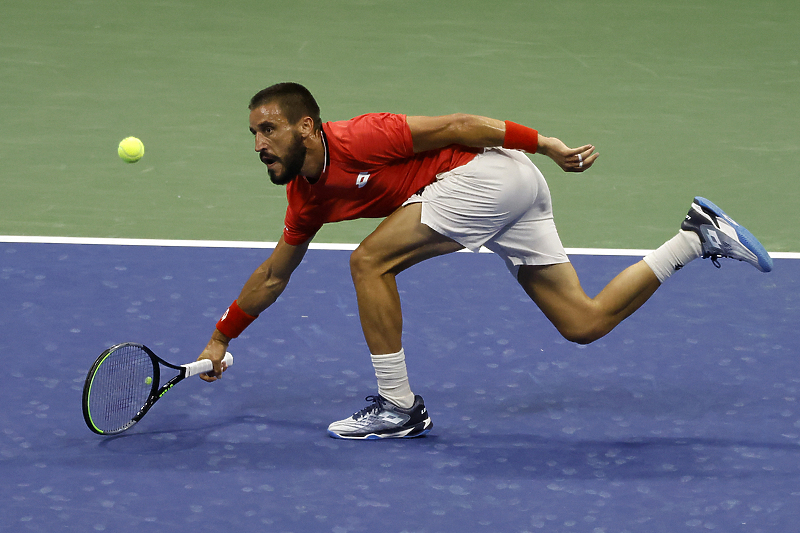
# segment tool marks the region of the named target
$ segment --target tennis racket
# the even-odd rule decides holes
[[[174,386],[185,378],[214,370],[212,361],[205,359],[179,366],[166,362],[145,346],[141,344],[128,342],[113,346],[104,351],[93,364],[87,375],[84,385],[82,399],[82,408],[85,421],[90,430],[101,435],[112,435],[120,433],[135,425],[162,396]],[[159,387],[162,367],[177,370],[178,374]],[[227,352],[223,361],[229,368],[233,363],[233,356]]]

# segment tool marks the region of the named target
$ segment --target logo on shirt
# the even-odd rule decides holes
[[[362,172],[363,173],[359,173],[356,180],[356,184],[358,188],[361,188],[365,186],[370,177],[370,173]]]

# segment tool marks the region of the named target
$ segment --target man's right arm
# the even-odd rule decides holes
[[[287,285],[291,275],[303,259],[310,241],[297,246],[286,244],[282,235],[275,248],[269,258],[256,269],[245,284],[237,300],[238,307],[248,315],[257,316],[275,302]],[[207,381],[215,381],[224,370],[221,363],[231,339],[216,328],[210,340],[198,359],[211,359],[214,363],[214,373],[200,377]]]
[[[407,116],[406,120],[410,130],[415,153],[438,149],[454,144],[478,148],[503,146],[511,148],[520,148],[531,153],[540,153],[550,158],[566,172],[582,172],[590,168],[598,156],[592,145],[585,145],[574,149],[570,148],[557,138],[544,136],[535,131],[516,124],[516,131],[527,131],[534,138],[523,147],[509,145],[508,126],[513,123],[496,119],[466,114],[455,114],[435,117],[419,116]],[[527,145],[536,145],[536,148],[528,148]]]

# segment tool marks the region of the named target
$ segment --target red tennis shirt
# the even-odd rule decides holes
[[[326,151],[326,164],[318,180],[313,185],[300,175],[286,186],[288,205],[285,218],[284,241],[291,245],[299,245],[311,239],[324,223],[363,218],[378,218],[388,216],[414,194],[435,180],[437,175],[468,163],[480,149],[452,145],[442,149],[414,154],[411,134],[405,115],[379,113],[363,115],[346,121],[324,123],[322,127]]]

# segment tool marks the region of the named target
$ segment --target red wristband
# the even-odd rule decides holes
[[[247,314],[239,307],[238,303],[235,299],[234,301],[222,316],[216,325],[217,329],[226,336],[232,339],[237,337],[258,317]]]
[[[503,144],[503,148],[524,150],[529,153],[536,153],[538,146],[538,131],[510,121],[505,121],[505,134]]]

